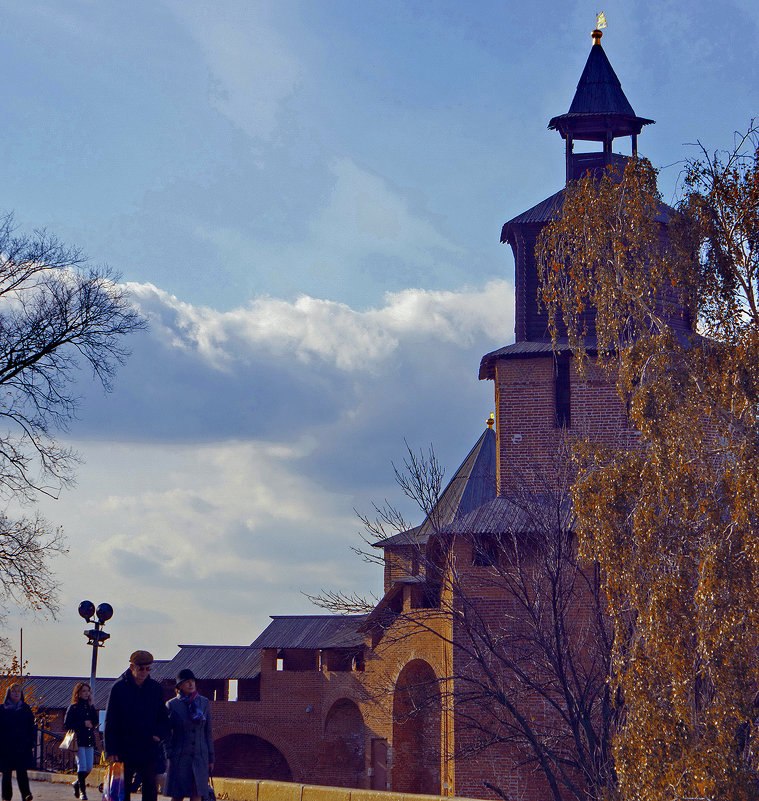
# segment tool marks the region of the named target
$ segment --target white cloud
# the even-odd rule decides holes
[[[268,614],[310,608],[300,590],[317,591],[328,584],[338,562],[346,562],[356,527],[350,497],[324,488],[298,473],[293,464],[309,445],[232,442],[203,446],[118,445],[79,442],[89,457],[81,472],[78,489],[44,510],[65,526],[72,556],[58,562],[57,573],[62,582],[63,621],[70,617],[82,597],[112,603],[116,614],[107,629],[113,634],[108,649],[101,653],[101,675],[114,675],[125,658],[140,643],[161,657],[170,658],[179,642],[249,643],[266,624]],[[85,654],[69,647],[78,631],[55,624],[29,626],[25,648],[33,671],[74,675]],[[351,565],[351,576],[361,576],[364,587],[382,581],[358,564]]]
[[[108,627],[114,636],[102,655],[103,673],[115,673],[131,650],[140,646],[169,658],[179,642],[252,642],[272,614],[316,612],[301,593],[336,587],[355,592],[381,592],[381,570],[365,564],[351,552],[359,526],[352,512],[392,493],[391,461],[402,457],[404,437],[420,447],[432,440],[450,473],[467,453],[492,408],[492,385],[476,381],[477,362],[482,353],[509,341],[513,318],[510,284],[499,280],[482,287],[448,291],[407,290],[388,295],[381,307],[362,311],[329,301],[304,296],[293,303],[266,297],[227,313],[186,303],[149,284],[129,285],[134,298],[150,319],[151,329],[134,340],[134,355],[120,374],[112,397],[90,396],[71,443],[85,458],[76,488],[42,509],[50,519],[63,524],[70,541],[71,557],[60,562],[64,613],[75,618],[62,625],[36,625],[24,636],[32,671],[74,673],[81,654],[65,646],[76,633],[75,605],[85,596],[112,603],[117,612]]]
[[[491,281],[483,288],[455,291],[433,291],[414,289],[388,294],[382,308],[357,311],[344,304],[305,296],[293,302],[261,297],[245,307],[223,312],[187,304],[149,284],[128,285],[134,299],[149,319],[155,336],[171,347],[193,352],[212,369],[238,369],[256,355],[266,353],[271,358],[288,357],[305,364],[324,363],[344,372],[373,370],[393,356],[406,339],[417,344],[423,339],[433,346],[442,341],[461,347],[469,346],[477,337],[497,342],[509,339],[513,330],[512,299],[513,291],[508,281]]]

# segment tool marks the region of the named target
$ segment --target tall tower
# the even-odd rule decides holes
[[[594,30],[592,47],[568,112],[550,119],[548,127],[559,132],[566,144],[566,182],[579,179],[588,171],[598,174],[608,165],[615,165],[622,170],[629,157],[612,151],[613,139],[630,136],[631,140],[631,156],[637,156],[637,137],[644,125],[654,124],[652,120],[636,116],[600,43],[602,35],[601,30]],[[546,315],[537,307],[538,275],[535,260],[535,247],[538,235],[563,203],[564,193],[563,189],[505,223],[502,229],[501,242],[508,242],[513,251],[515,260],[515,334],[517,343],[528,341],[550,341]],[[574,146],[577,141],[601,143],[601,150],[575,153]]]
[[[538,304],[539,283],[535,249],[539,234],[563,205],[565,188],[503,224],[501,239],[512,247],[515,261],[515,343],[487,354],[481,360],[479,378],[495,380],[498,448],[498,485],[500,494],[507,494],[511,476],[540,464],[551,447],[551,441],[561,428],[578,428],[607,438],[624,427],[624,414],[613,386],[599,374],[590,382],[580,382],[565,338],[559,340],[554,350],[545,311]],[[592,46],[568,112],[550,119],[548,127],[559,132],[566,144],[566,183],[578,179],[588,171],[597,176],[610,164],[622,169],[629,158],[637,156],[637,138],[643,127],[654,121],[636,115],[601,45],[602,31],[594,29]],[[594,312],[586,312],[586,347],[592,353],[595,334]],[[622,137],[630,137],[630,155],[612,152],[613,141]],[[576,142],[599,143],[591,152],[575,152]]]

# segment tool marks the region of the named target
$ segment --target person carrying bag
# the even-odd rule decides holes
[[[91,702],[91,689],[89,684],[85,682],[79,682],[75,685],[72,695],[71,703],[66,712],[64,720],[64,727],[67,731],[67,739],[69,734],[73,734],[72,738],[77,742],[69,745],[70,750],[76,750],[77,774],[77,779],[73,784],[74,796],[87,801],[86,786],[86,780],[93,767],[94,760],[95,732],[98,726],[98,711]],[[61,745],[63,749],[66,738]]]

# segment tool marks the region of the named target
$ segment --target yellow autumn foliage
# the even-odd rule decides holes
[[[613,748],[621,798],[631,801],[698,799],[741,801],[759,798],[757,763],[759,755],[759,397],[759,171],[757,130],[752,127],[729,154],[702,154],[687,165],[682,198],[675,210],[664,206],[656,187],[656,172],[646,160],[631,159],[623,175],[609,169],[600,182],[589,177],[567,188],[563,213],[544,230],[536,253],[542,269],[540,294],[555,338],[567,335],[578,361],[596,358],[616,373],[619,393],[638,436],[638,445],[623,452],[581,441],[575,449],[577,476],[573,491],[582,558],[601,565],[615,637],[613,682],[622,713]],[[595,309],[594,330],[587,311]]]

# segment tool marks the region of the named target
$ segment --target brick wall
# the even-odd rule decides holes
[[[496,425],[498,448],[498,493],[506,496],[513,481],[521,480],[535,468],[550,470],[552,455],[561,432],[555,425],[554,357],[550,355],[546,357],[525,359],[505,359],[497,362],[495,372],[497,416]],[[571,434],[625,448],[634,438],[626,423],[625,409],[617,393],[613,375],[592,363],[587,365],[585,377],[578,373],[576,359],[570,359]]]

